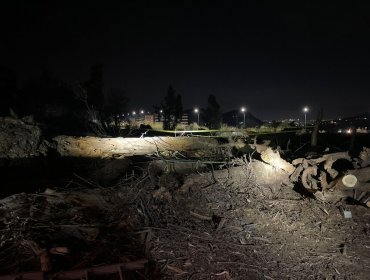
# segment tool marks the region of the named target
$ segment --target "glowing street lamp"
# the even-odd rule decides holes
[[[198,114],[197,115],[198,122],[197,123],[199,127],[199,110],[200,109],[196,108],[195,107],[194,112]]]
[[[144,110],[142,110],[141,109],[140,114],[144,114]]]
[[[304,115],[305,117],[304,128],[306,129],[306,122],[307,118],[306,117],[307,117],[307,113],[309,110],[309,109],[307,106],[303,108]]]
[[[159,121],[163,121],[163,110],[161,109],[159,110],[158,119]]]
[[[132,115],[136,115],[136,112],[134,111],[133,110]]]
[[[247,108],[243,107],[242,106],[241,111],[243,114],[243,126],[245,129],[245,115],[246,109]]]

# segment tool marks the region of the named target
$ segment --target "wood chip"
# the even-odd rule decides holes
[[[221,218],[220,224],[219,222],[217,229],[216,228],[216,232],[217,232],[222,229],[226,221],[226,219],[225,218]]]
[[[175,273],[180,274],[185,274],[189,273],[177,267],[169,265],[165,266],[167,267],[167,271],[168,270]]]
[[[211,221],[212,219],[212,217],[206,216],[196,213],[192,211],[190,211],[190,215],[198,219],[207,221]]]

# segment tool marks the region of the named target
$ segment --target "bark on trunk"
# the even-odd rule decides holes
[[[316,121],[314,127],[311,137],[311,147],[316,147],[317,145],[318,137],[319,127],[323,117],[323,109],[319,110]]]
[[[216,139],[209,138],[187,137],[157,137],[135,138],[108,138],[86,137],[58,136],[53,139],[57,144],[57,151],[61,156],[68,157],[104,158],[113,158],[140,155],[160,154],[163,156],[170,156],[176,153],[184,153],[190,157],[208,157],[216,155],[221,152],[221,147]]]

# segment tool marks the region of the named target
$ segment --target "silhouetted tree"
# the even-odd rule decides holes
[[[76,91],[77,98],[82,101],[85,107],[85,114],[86,122],[90,130],[91,130],[96,134],[100,136],[110,135],[117,136],[120,130],[120,115],[125,109],[129,100],[125,95],[123,91],[118,89],[111,89],[108,91],[104,89],[103,76],[103,65],[97,64],[91,67],[89,80],[82,84]]]
[[[203,111],[203,118],[205,121],[209,129],[219,129],[221,126],[221,120],[222,114],[220,108],[220,106],[217,101],[215,96],[212,93],[208,98],[208,105],[205,109],[201,110]]]
[[[96,64],[91,67],[89,80],[84,83],[84,87],[86,90],[87,98],[90,105],[91,106],[100,113],[103,109],[104,103],[104,97],[103,86],[104,88],[103,79],[103,65],[101,64]]]
[[[171,84],[168,89],[167,94],[165,97],[164,102],[161,103],[161,107],[163,112],[164,121],[163,124],[163,128],[167,130],[174,130],[181,119],[183,110],[182,104],[182,100],[181,95],[176,95],[174,88],[173,88]]]
[[[277,128],[283,123],[281,121],[273,120],[271,124],[272,128],[274,129],[274,133],[278,132],[277,131]]]
[[[8,69],[2,68],[0,68],[0,116],[3,115],[1,116],[9,115],[10,111],[10,108],[13,107],[17,89],[17,83],[16,74],[12,71]]]
[[[78,122],[79,116],[78,112],[81,108],[80,103],[75,98],[72,87],[56,79],[51,73],[44,71],[40,77],[36,79],[30,80],[22,84],[21,88],[18,92],[14,107],[16,113],[22,116],[27,115],[33,115],[36,120],[53,126],[62,131],[80,129]]]
[[[129,98],[126,96],[124,91],[120,89],[111,89],[105,93],[105,100],[102,114],[105,121],[110,123],[113,121],[114,125],[110,127],[115,131],[112,132],[116,135],[118,135],[120,127],[120,120],[122,112],[125,111],[126,108],[129,101]]]

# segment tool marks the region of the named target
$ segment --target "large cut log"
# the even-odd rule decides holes
[[[276,150],[272,150],[272,148],[261,145],[255,145],[251,144],[251,147],[255,148],[257,152],[261,153],[261,159],[265,162],[272,166],[272,167],[281,169],[291,174],[295,171],[295,167],[293,165],[281,158],[279,152]]]
[[[290,177],[290,181],[294,183],[297,182],[298,182],[301,172],[305,169],[304,168],[302,164],[300,164],[300,166],[299,164],[293,173],[292,173]]]
[[[58,136],[53,139],[57,145],[57,151],[61,156],[68,157],[102,158],[121,157],[140,155],[165,154],[171,155],[178,152],[183,153],[187,156],[200,158],[214,156],[221,152],[221,147],[216,139],[196,137],[157,137],[135,138],[108,138],[86,137]]]
[[[216,182],[235,189],[240,193],[244,193],[249,188],[255,189],[262,194],[266,192],[270,193],[278,191],[282,185],[289,185],[289,174],[284,170],[277,168],[258,160],[253,160],[250,162],[246,162],[240,166],[235,166],[228,169],[216,170],[212,172],[204,173],[202,175],[194,174],[186,177],[184,184],[179,190],[179,192],[185,193],[189,191],[189,189],[198,190],[207,187]]]
[[[360,161],[360,165],[361,167],[365,167],[369,165],[370,165],[370,148],[364,147],[362,151],[360,152],[359,157]]]
[[[356,176],[360,183],[361,182],[365,182],[370,181],[370,167],[368,167],[364,168],[351,170],[348,171],[348,174],[352,174],[352,175]]]
[[[341,189],[348,188],[352,188],[361,191],[370,192],[370,167],[365,168],[350,170],[344,176],[338,180],[336,186],[335,184],[335,188]]]
[[[302,183],[305,188],[308,189],[316,190],[317,188],[317,181],[312,177],[317,175],[317,170],[318,170],[317,166],[311,166],[305,169],[304,170],[302,174]]]
[[[329,174],[333,179],[337,177],[339,173],[338,172],[338,171],[332,168],[332,166],[336,160],[343,159],[350,161],[351,161],[351,157],[349,156],[348,152],[339,152],[337,153],[327,154],[322,156],[322,157],[315,159],[310,159],[310,163],[318,164],[322,162],[326,162],[324,164],[324,168]]]

